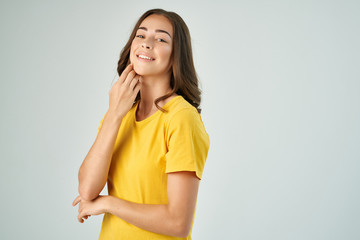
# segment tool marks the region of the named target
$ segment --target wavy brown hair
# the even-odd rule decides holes
[[[188,27],[180,16],[174,12],[171,12],[159,9],[152,9],[145,12],[139,19],[135,25],[127,43],[123,49],[122,49],[118,63],[117,71],[120,76],[126,67],[130,62],[130,51],[132,42],[140,25],[146,17],[155,14],[165,16],[172,24],[174,33],[171,58],[172,72],[170,82],[171,92],[158,98],[154,102],[157,108],[163,112],[167,111],[159,106],[158,107],[158,102],[166,99],[174,93],[182,96],[187,101],[197,109],[198,113],[201,113],[200,102],[201,104],[201,91],[198,86],[198,78],[194,67],[190,33]],[[133,106],[141,99],[140,90],[135,99]]]

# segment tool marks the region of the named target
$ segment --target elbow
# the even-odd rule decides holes
[[[179,237],[184,238],[186,238],[190,233],[190,227],[183,227],[181,232],[179,236]]]
[[[186,238],[189,234],[189,232],[182,232],[181,234],[177,234],[176,237],[182,238]]]
[[[87,201],[91,201],[98,197],[99,194],[97,193],[92,192],[88,191],[85,190],[79,187],[79,193],[81,197],[81,199]]]
[[[171,220],[167,222],[172,224],[168,227],[171,229],[169,233],[174,237],[185,238],[190,234],[193,221],[193,215],[189,216],[186,212],[184,212],[177,210],[173,210],[169,209],[170,219]]]
[[[178,228],[178,232],[174,235],[176,236],[174,237],[185,238],[189,235],[190,231],[190,230],[182,228],[181,228],[179,230]]]
[[[99,185],[100,183],[81,178],[82,177],[79,173],[79,182],[78,191],[80,195],[83,200],[89,201],[93,200],[98,197],[104,187],[106,183],[101,183],[101,185]]]
[[[174,226],[175,231],[173,235],[176,237],[183,238],[187,237],[190,233],[191,227],[191,223],[192,222],[188,223],[185,221],[178,221],[175,227]]]

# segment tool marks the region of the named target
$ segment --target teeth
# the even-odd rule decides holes
[[[145,59],[152,60],[152,59],[148,57],[143,55],[139,55],[138,57]]]

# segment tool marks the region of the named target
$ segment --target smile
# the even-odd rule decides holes
[[[138,59],[147,61],[151,61],[155,60],[155,59],[145,55],[141,54],[137,55],[136,55]]]

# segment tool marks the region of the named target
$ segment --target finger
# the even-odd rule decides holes
[[[130,71],[126,78],[126,81],[125,79],[124,84],[126,84],[128,86],[130,85],[131,79],[132,81],[135,76],[136,76],[136,72],[133,70],[131,71]]]
[[[135,85],[140,82],[140,77],[141,76],[137,75],[131,80],[130,85],[130,89],[134,89]]]
[[[85,221],[81,218],[83,217],[82,214],[79,214],[77,218],[80,223],[83,223]]]
[[[137,94],[141,88],[142,84],[139,80],[137,83],[138,84],[136,84],[134,89],[133,90],[133,94],[136,95],[137,95]]]
[[[119,78],[119,79],[121,83],[125,81],[128,75],[133,69],[133,64],[129,64],[124,70],[121,74]]]
[[[78,197],[76,197],[72,204],[73,206],[77,206],[75,205],[81,201],[81,199],[80,194]]]

